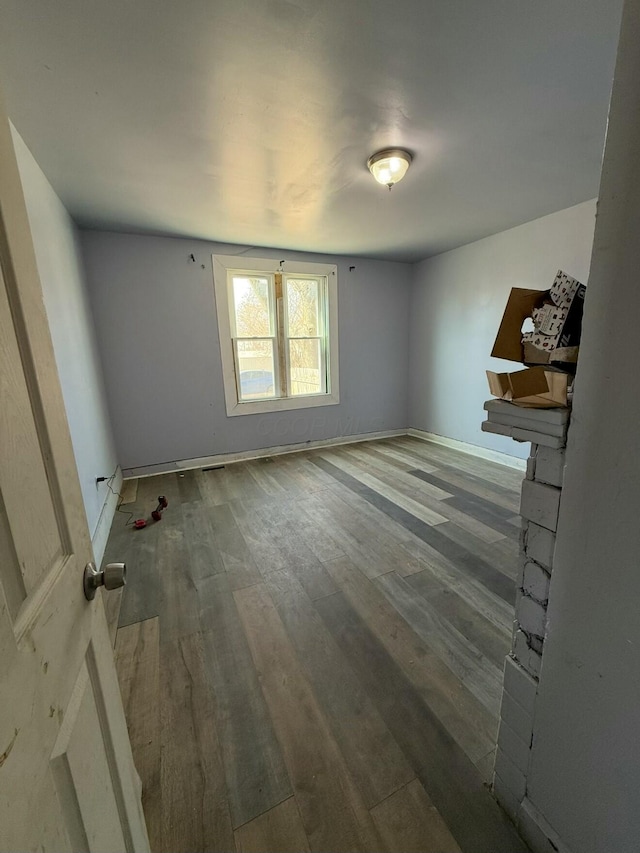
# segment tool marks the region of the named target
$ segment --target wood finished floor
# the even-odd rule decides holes
[[[128,562],[128,581],[122,598],[107,596],[108,615],[117,626],[116,661],[153,851],[420,851],[424,853],[514,853],[528,850],[488,791],[499,711],[502,663],[510,645],[517,561],[519,472],[418,439],[403,437],[233,464],[221,469],[140,479],[135,500],[121,508],[147,517],[161,493],[170,501],[162,521],[138,532],[124,526],[127,517],[117,512],[104,559]]]

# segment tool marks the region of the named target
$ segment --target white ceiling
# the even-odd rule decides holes
[[[88,227],[190,236],[249,245],[414,260],[457,246],[596,196],[622,0],[235,0],[0,0],[0,74],[11,118],[76,221]],[[370,153],[387,146],[406,146],[415,156],[405,180],[390,192],[374,182],[365,165]]]

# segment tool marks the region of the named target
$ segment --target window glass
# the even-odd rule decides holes
[[[289,339],[289,357],[290,391],[291,396],[295,396],[324,393],[324,372],[322,364],[321,341],[315,337],[307,339]]]
[[[234,315],[236,330],[236,337],[242,338],[251,337],[267,337],[273,335],[273,313],[270,306],[269,289],[269,280],[265,278],[234,275],[232,281],[233,289]]]
[[[315,337],[320,335],[320,304],[319,281],[310,279],[299,279],[287,278],[286,282],[288,329],[288,337]]]
[[[250,340],[236,340],[237,371],[239,398],[244,401],[249,400],[272,398],[276,396],[275,392],[274,345],[271,339],[254,339]]]

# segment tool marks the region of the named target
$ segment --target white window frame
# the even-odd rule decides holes
[[[338,301],[337,265],[258,258],[233,255],[212,255],[215,297],[224,385],[226,412],[228,416],[233,416],[293,410],[339,404]],[[327,393],[271,399],[243,401],[239,399],[236,376],[233,341],[231,328],[228,277],[229,270],[272,275],[279,272],[291,277],[326,276],[326,288],[327,310],[326,314],[327,380]],[[285,356],[288,360],[288,345],[285,349]]]

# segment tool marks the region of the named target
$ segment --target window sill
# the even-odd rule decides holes
[[[311,396],[297,397],[241,402],[237,402],[227,405],[227,416],[235,416],[250,415],[310,408],[335,405],[340,403],[339,394],[320,394]]]

